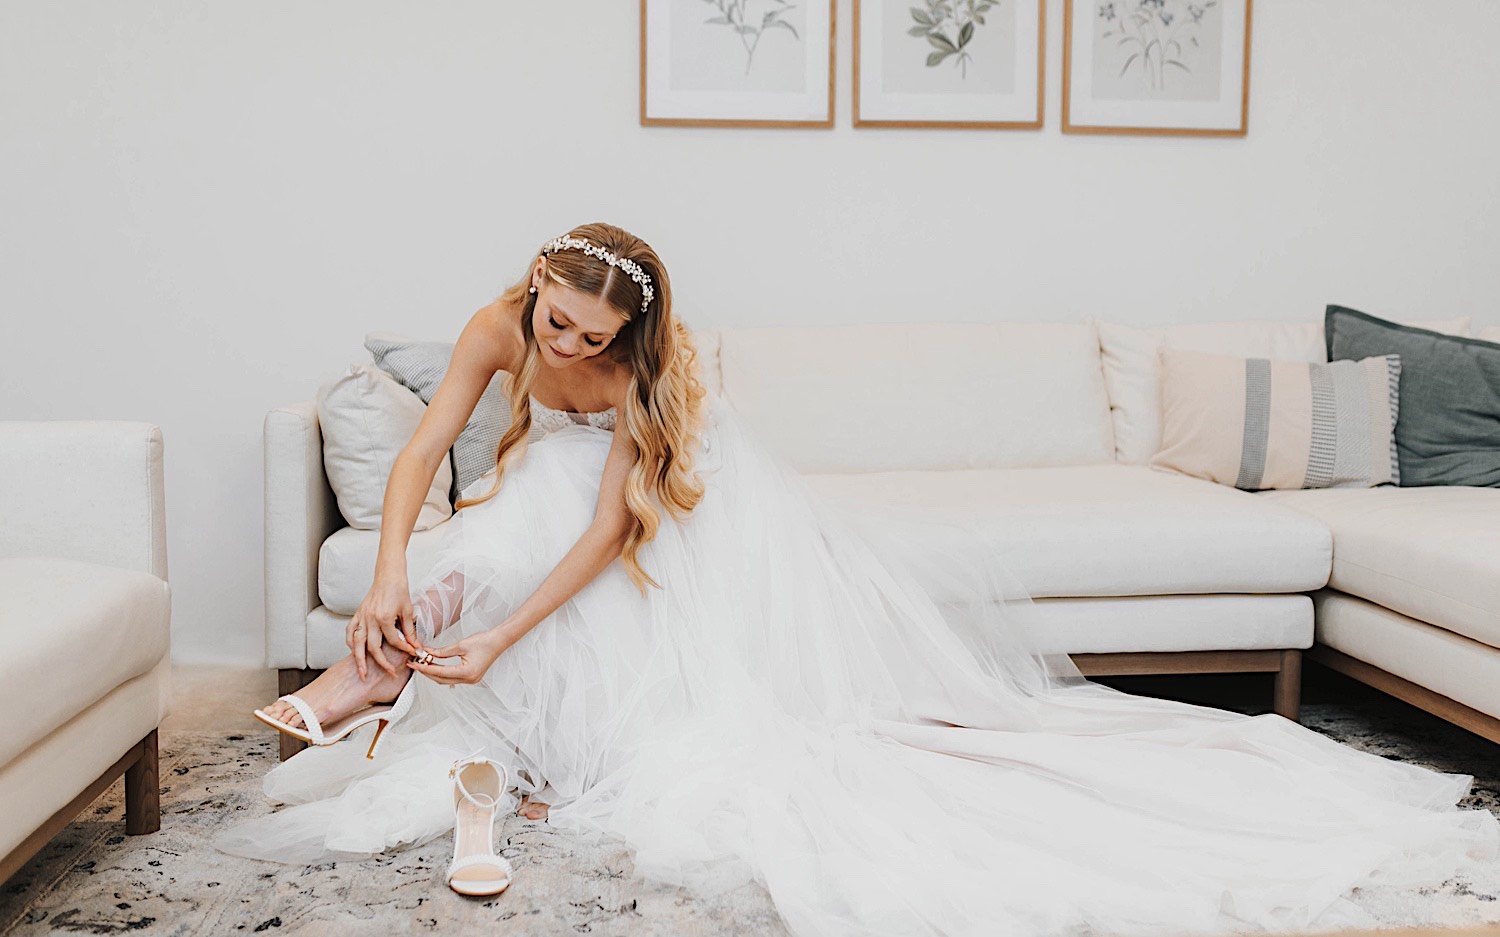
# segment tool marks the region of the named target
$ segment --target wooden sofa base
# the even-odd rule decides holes
[[[292,668],[278,670],[278,695],[293,694],[310,683],[324,671],[320,669],[299,669]],[[279,759],[284,762],[293,755],[307,747],[307,743],[288,735],[283,732],[278,732],[279,742]]]
[[[1077,654],[1069,655],[1081,672],[1088,677],[1101,676],[1249,672],[1269,672],[1275,674],[1273,693],[1273,712],[1293,721],[1299,721],[1302,665],[1302,651],[1298,649],[1268,649],[1264,650],[1243,650]]]
[[[1075,654],[1070,657],[1086,677],[1100,676],[1248,672],[1270,672],[1276,674],[1273,692],[1273,711],[1293,721],[1299,720],[1302,652],[1297,649],[1270,649],[1181,652],[1154,652]],[[316,678],[323,671],[312,669],[280,669],[278,673],[278,692],[282,695],[296,692]],[[280,737],[280,758],[283,762],[306,747],[306,743],[282,733]]]
[[[160,806],[158,732],[153,729],[69,803],[55,813],[10,853],[0,860],[0,881],[7,880],[123,774],[125,779],[126,833],[132,835],[149,834],[160,829]]]
[[[1316,644],[1307,653],[1308,659],[1337,671],[1474,733],[1492,742],[1500,742],[1500,719],[1459,702],[1366,662],[1324,645]]]

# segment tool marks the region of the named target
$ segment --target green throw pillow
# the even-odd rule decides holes
[[[1325,314],[1325,338],[1330,361],[1398,354],[1402,363],[1399,387],[1400,413],[1395,430],[1401,487],[1443,485],[1500,487],[1500,344],[1477,339],[1457,337],[1392,322],[1332,304]]]

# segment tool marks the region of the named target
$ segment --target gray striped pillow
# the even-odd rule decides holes
[[[511,423],[512,411],[503,387],[507,372],[497,373],[482,395],[451,450],[454,480],[450,496],[453,501],[474,481],[494,467],[500,439]],[[424,403],[429,403],[447,370],[454,348],[452,343],[418,341],[389,333],[375,332],[367,335],[364,343],[376,365],[419,396]]]
[[[1399,355],[1326,363],[1250,359],[1168,350],[1161,353],[1162,448],[1151,461],[1152,465],[1247,490],[1370,486],[1400,482],[1394,434],[1398,411]]]

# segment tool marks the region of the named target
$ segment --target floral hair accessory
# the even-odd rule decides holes
[[[627,258],[621,258],[602,247],[595,245],[584,239],[568,236],[553,238],[540,249],[542,255],[565,249],[575,249],[583,252],[619,269],[626,274],[641,287],[642,293],[641,312],[645,313],[654,296],[651,279],[635,262]]]

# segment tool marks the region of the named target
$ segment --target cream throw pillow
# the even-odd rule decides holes
[[[1245,358],[1171,350],[1161,352],[1162,448],[1149,462],[1153,466],[1247,490],[1372,486],[1400,481],[1393,434],[1398,410],[1399,357],[1394,355],[1328,363]]]
[[[1158,354],[1165,349],[1225,355],[1314,362],[1328,361],[1321,318],[1315,323],[1277,322],[1216,322],[1142,328],[1106,322],[1098,322],[1102,363],[1114,427],[1117,461],[1129,464],[1147,464],[1162,443]],[[1471,335],[1472,318],[1461,317],[1449,320],[1400,321],[1406,324],[1457,336]]]
[[[319,388],[316,399],[323,442],[324,467],[342,515],[352,528],[379,530],[386,484],[397,455],[413,435],[426,409],[425,403],[378,367],[354,364],[343,376]],[[452,469],[448,459],[443,459],[431,484],[414,527],[415,531],[432,528],[453,514],[448,495],[452,482]]]

